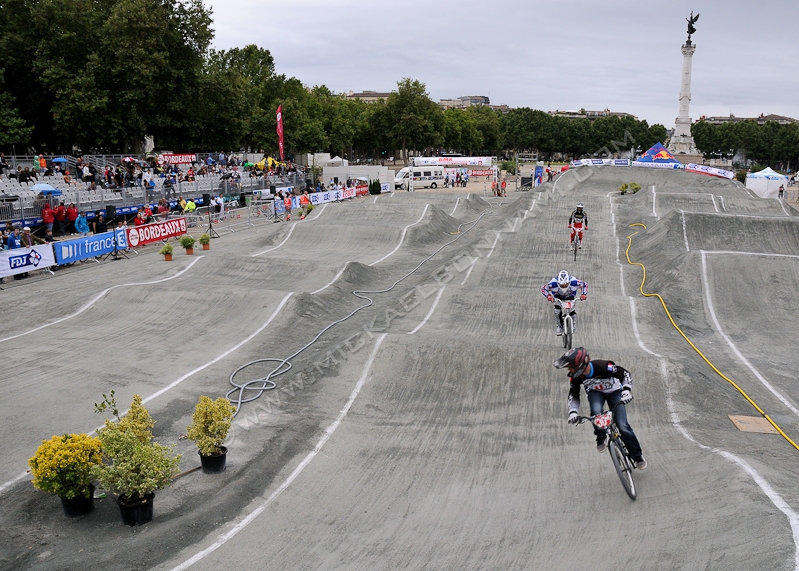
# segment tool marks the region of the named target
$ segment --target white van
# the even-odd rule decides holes
[[[421,166],[419,167],[413,167],[413,180],[414,188],[435,188],[444,186],[445,174],[444,168],[439,166]],[[396,173],[394,184],[394,189],[399,189],[408,190],[410,167],[405,167]]]

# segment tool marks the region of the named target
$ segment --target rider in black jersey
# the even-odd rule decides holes
[[[582,248],[583,235],[583,231],[588,229],[588,217],[583,207],[583,203],[578,203],[575,209],[572,213],[569,220],[568,226],[571,231],[570,238],[570,244],[574,239],[575,232],[578,232],[579,244],[579,248]]]
[[[554,366],[559,369],[566,367],[569,371],[570,388],[569,395],[569,413],[568,422],[573,425],[579,421],[580,397],[580,385],[584,387],[588,398],[591,415],[601,414],[605,402],[614,412],[614,420],[619,429],[620,435],[638,470],[645,470],[647,463],[643,456],[639,442],[627,419],[625,406],[617,406],[628,404],[633,398],[631,393],[633,380],[629,371],[611,361],[599,360],[591,360],[585,348],[579,347],[570,350],[554,362]],[[607,446],[607,436],[595,428],[598,453],[604,452]]]

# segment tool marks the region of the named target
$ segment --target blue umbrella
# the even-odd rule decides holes
[[[42,191],[48,191],[57,190],[55,187],[47,183],[38,183],[29,188],[31,189],[29,190]]]
[[[68,163],[68,161],[67,159],[62,157],[57,157],[59,158],[55,158],[50,162],[57,163]]]

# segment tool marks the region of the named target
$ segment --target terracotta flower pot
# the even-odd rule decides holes
[[[186,248],[185,251],[187,255],[193,255],[193,248]]]
[[[210,250],[210,244],[202,244],[202,249],[205,250]]]
[[[172,254],[164,254],[164,257],[165,261],[172,261]]]

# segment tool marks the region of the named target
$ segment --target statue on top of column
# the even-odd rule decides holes
[[[693,25],[699,20],[700,14],[694,16],[692,11],[689,18],[685,19],[688,23],[688,36],[687,45],[691,45],[691,35],[695,33],[696,29]]]

